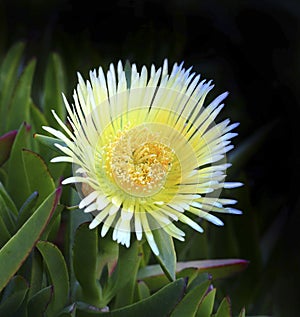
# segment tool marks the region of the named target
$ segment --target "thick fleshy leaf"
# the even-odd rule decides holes
[[[31,103],[30,108],[30,115],[31,119],[30,123],[32,124],[33,128],[33,132],[36,133],[43,132],[42,126],[49,126],[48,122],[44,114],[40,110],[34,103]]]
[[[0,216],[0,249],[11,237],[11,235],[6,226],[5,222],[3,220],[2,216]],[[2,214],[1,210],[2,210],[1,200],[1,196],[0,199],[0,215]]]
[[[24,50],[24,43],[20,42],[11,47],[1,65],[0,70],[0,106],[1,104],[0,111],[0,131],[4,132],[6,129],[6,122],[9,104],[17,81],[21,59],[22,54]]]
[[[71,210],[67,210],[64,214],[65,219],[64,223],[66,224],[65,231],[65,238],[63,242],[64,249],[65,251],[65,255],[69,269],[70,285],[71,285],[70,292],[70,296],[73,302],[76,300],[76,294],[78,286],[78,282],[76,278],[74,273],[73,262],[73,249],[75,236],[77,228],[82,224],[86,222],[90,222],[93,216],[89,213],[85,213],[81,211],[77,208],[72,208]],[[67,200],[71,206],[78,206],[79,202],[79,198],[78,194],[74,188],[70,187],[69,190],[70,196]]]
[[[112,298],[117,294],[119,290],[126,286],[132,279],[135,279],[135,271],[136,263],[140,261],[140,258],[138,246],[138,242],[136,241],[131,244],[130,248],[128,249],[123,246],[119,245],[119,255],[117,265],[110,278],[108,279],[108,283],[103,288],[103,297],[104,303],[109,303]]]
[[[58,155],[57,154],[61,155],[63,153],[53,144],[57,143],[61,145],[61,146],[65,146],[64,142],[58,139],[43,135],[35,133],[34,136],[34,140],[35,140],[34,144],[38,145],[39,152],[45,161],[48,162],[54,157]],[[54,179],[59,179],[63,176],[65,171],[67,167],[67,163],[61,163],[59,164],[52,164],[48,165],[49,170],[53,176]],[[67,170],[65,178],[71,173]]]
[[[57,237],[57,235],[59,231],[61,223],[61,218],[62,218],[61,214],[65,207],[64,205],[59,204],[56,209],[47,227],[44,231],[41,237],[41,240],[54,241]]]
[[[227,297],[225,297],[222,301],[214,317],[231,317],[232,315],[231,310],[231,306],[230,299]]]
[[[195,316],[196,317],[211,316],[212,312],[213,312],[215,297],[216,293],[216,289],[215,288],[208,292],[208,293],[203,299],[200,304],[197,312]]]
[[[0,166],[4,164],[7,160],[9,157],[13,143],[17,133],[17,130],[13,130],[5,134],[0,137]]]
[[[43,265],[42,257],[38,250],[34,249],[32,253],[32,258],[29,282],[30,286],[28,294],[28,298],[29,300],[42,289],[44,268]]]
[[[30,123],[30,116],[31,94],[31,89],[34,72],[35,70],[36,60],[32,60],[26,67],[20,77],[15,88],[14,92],[8,111],[6,115],[6,129],[9,130],[15,129],[19,127],[21,123],[25,121]]]
[[[160,290],[153,295],[143,300],[128,306],[109,312],[104,312],[98,311],[92,307],[90,307],[81,303],[76,304],[78,308],[76,317],[108,316],[111,317],[126,317],[141,316],[145,317],[162,316],[169,316],[170,313],[183,296],[186,288],[186,283],[184,279],[180,279],[170,283]]]
[[[6,190],[1,182],[0,183],[0,195],[3,199],[5,203],[12,215],[14,215],[16,218],[18,215],[18,211],[13,201]]]
[[[223,278],[231,276],[244,270],[248,266],[249,262],[245,260],[241,259],[216,259],[212,260],[202,260],[198,261],[178,262],[176,269],[178,271],[189,268],[195,268],[200,273],[206,272],[212,275],[212,278],[215,279]]]
[[[3,229],[3,237],[7,236],[7,234],[10,236],[15,232],[15,226],[16,216],[13,214],[12,214],[3,197],[0,194],[0,210],[1,226]],[[5,234],[6,231],[8,233],[6,234]]]
[[[162,229],[158,229],[153,231],[154,238],[157,244],[158,248],[160,252],[156,257],[162,269],[170,281],[174,281],[176,277],[175,275],[176,265],[176,252],[174,247],[173,238]]]
[[[194,288],[201,284],[205,283],[211,283],[212,278],[210,277],[212,276],[207,273],[203,273],[199,274],[196,274],[193,278],[193,276],[188,278],[188,283],[187,292],[191,291]],[[182,271],[177,274],[177,275],[182,278],[186,277],[185,270]]]
[[[16,276],[11,279],[11,280],[5,289],[0,303],[0,316],[6,316],[4,317],[14,316],[14,314],[19,308],[23,302],[28,291],[28,285],[24,278],[20,276]]]
[[[26,176],[22,156],[22,148],[29,148],[29,142],[31,135],[30,130],[30,126],[24,122],[20,127],[17,135],[14,141],[10,156],[8,163],[8,173],[7,190],[10,195],[18,208],[20,208],[32,192],[31,193],[27,185]]]
[[[243,308],[240,313],[238,317],[246,317],[246,313],[245,308]]]
[[[114,308],[117,308],[126,306],[132,304],[134,301],[134,293],[136,288],[137,280],[137,273],[140,265],[142,254],[142,252],[138,252],[138,257],[134,263],[131,267],[131,269],[128,275],[128,282],[121,288],[119,288],[114,301]],[[131,245],[131,247],[135,247],[136,246]],[[135,242],[136,245],[139,242]]]
[[[39,241],[37,244],[37,248],[42,255],[44,261],[46,265],[51,283],[53,286],[53,295],[50,303],[47,309],[47,316],[57,316],[57,313],[62,310],[67,303],[68,299],[69,291],[69,279],[68,275],[67,266],[63,256],[61,252],[58,247],[51,243],[47,241]]]
[[[207,292],[210,285],[210,281],[207,281],[197,286],[187,293],[180,302],[175,308],[171,315],[171,317],[193,316],[195,316],[198,310],[198,308],[205,295]],[[208,315],[202,315],[205,316],[210,316]]]
[[[65,90],[65,75],[63,69],[63,65],[60,57],[57,53],[53,53],[49,56],[49,60],[47,66],[44,85],[43,93],[42,107],[50,126],[54,126],[54,127],[58,125],[55,119],[52,114],[51,110],[53,109],[57,114],[60,118],[65,118],[65,107],[63,101],[62,94]]]
[[[30,192],[38,191],[39,195],[37,202],[37,206],[54,190],[55,186],[54,181],[48,170],[47,166],[43,160],[38,154],[26,149],[22,149],[22,156],[24,165],[25,173],[28,185]]]
[[[30,217],[33,213],[39,197],[39,195],[37,191],[36,191],[32,193],[25,202],[20,209],[19,214],[17,221],[17,228],[20,228]]]
[[[61,145],[62,146],[66,146],[66,144],[62,141],[58,139],[51,137],[39,134],[35,133],[37,134],[34,134],[34,139],[41,143],[42,144],[53,150],[58,153],[61,154],[61,151],[53,144],[57,143]]]
[[[73,266],[75,275],[80,285],[81,289],[80,299],[88,303],[93,305],[97,305],[101,302],[102,294],[102,290],[98,280],[99,276],[97,264],[98,250],[98,233],[97,229],[90,230],[87,223],[83,223],[76,231],[76,232],[73,250]]]
[[[64,308],[57,317],[74,317],[78,316],[76,314],[76,304],[75,302],[70,305]]]
[[[137,294],[138,300],[142,300],[147,298],[151,296],[150,291],[147,285],[144,281],[137,281]]]
[[[61,194],[61,188],[59,188],[52,193],[51,193],[27,221],[8,242],[4,245],[0,251],[0,291],[4,288],[10,279],[17,271],[28,256],[38,240],[50,219],[56,207]]]
[[[32,132],[33,134],[37,133],[41,133],[44,131],[41,126],[49,126],[49,125],[45,117],[45,116],[40,110],[34,103],[35,102],[31,102],[30,105],[30,123],[32,127]],[[48,150],[49,149],[43,146],[38,142],[32,142],[32,148],[31,148],[33,151],[39,153],[48,163],[49,159],[47,154]]]
[[[204,260],[198,261],[178,262],[176,266],[176,272],[180,277],[184,276],[181,272],[184,270],[185,277],[195,277],[195,274],[208,273],[212,275],[213,279],[224,278],[236,273],[240,272],[246,268],[249,262],[241,259],[220,259],[218,260]],[[159,265],[149,265],[140,269],[138,275],[138,279],[144,280],[152,291],[159,288],[168,283],[168,281]]]
[[[47,308],[52,298],[53,294],[53,285],[40,289],[30,300],[29,299],[27,306],[27,310],[28,316],[44,316]]]
[[[108,269],[108,274],[111,275],[113,271],[114,270],[118,259],[119,251],[119,244],[114,241],[113,241],[109,235],[102,237],[99,234],[99,239],[98,243],[99,249],[99,262],[98,264],[99,272],[102,272],[103,269],[106,265]]]

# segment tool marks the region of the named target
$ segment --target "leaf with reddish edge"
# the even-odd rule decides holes
[[[55,210],[61,195],[62,188],[60,187],[49,195],[33,214],[7,243],[3,247],[0,251],[0,291],[5,287],[11,278],[18,270],[26,259],[36,244],[51,218]]]
[[[211,274],[213,279],[225,278],[234,274],[238,273],[242,271],[247,267],[249,262],[245,260],[241,259],[217,259],[213,260],[205,260],[182,262],[178,262],[176,266],[176,278],[183,277],[193,278],[202,273],[207,273]],[[160,288],[168,283],[168,280],[164,273],[159,265],[149,265],[140,269],[137,278],[145,282],[151,290],[155,290]]]
[[[0,137],[0,166],[4,164],[7,160],[9,157],[13,143],[18,131],[17,130],[13,130],[9,132],[8,132]]]

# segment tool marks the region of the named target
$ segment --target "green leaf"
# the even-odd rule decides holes
[[[50,279],[53,286],[53,295],[50,303],[47,309],[47,316],[57,316],[57,313],[62,310],[67,303],[68,299],[69,291],[69,280],[67,268],[66,263],[62,254],[58,247],[51,243],[47,241],[39,241],[37,244],[37,248],[42,255],[44,261],[47,267]]]
[[[45,116],[33,102],[32,102],[30,106],[30,113],[31,121],[30,121],[33,126],[33,132],[35,133],[42,132],[42,126],[47,126],[49,125],[47,120],[45,117]]]
[[[64,245],[65,255],[68,260],[67,263],[69,267],[70,282],[71,288],[71,292],[70,296],[73,301],[77,300],[76,299],[76,293],[78,286],[78,282],[76,278],[74,273],[73,262],[73,249],[75,236],[77,228],[83,223],[92,221],[92,215],[89,213],[84,213],[83,211],[76,208],[77,209],[67,210],[64,215],[65,216],[66,232],[64,242],[63,240]],[[79,203],[79,197],[77,193],[74,188],[70,187],[69,188],[70,197],[67,201],[73,206],[77,206]]]
[[[4,164],[7,160],[9,157],[13,143],[17,133],[17,130],[13,130],[5,134],[0,137],[0,166]]]
[[[216,289],[214,288],[205,296],[200,304],[197,312],[195,316],[197,317],[210,316],[212,316],[211,315],[213,311]]]
[[[56,209],[47,227],[44,231],[41,237],[41,240],[54,241],[57,237],[57,235],[59,231],[61,223],[61,214],[64,209],[65,206],[59,204]]]
[[[156,242],[160,253],[156,257],[162,269],[170,281],[174,281],[176,278],[175,274],[176,266],[176,252],[174,247],[173,238],[168,234],[161,228],[160,229],[154,230],[153,233],[154,239]]]
[[[231,311],[231,305],[229,297],[225,297],[222,301],[214,317],[230,317],[232,316]]]
[[[13,316],[14,314],[19,308],[23,302],[25,298],[26,294],[28,290],[28,286],[27,283],[23,277],[19,276],[14,276],[11,280],[5,289],[3,293],[3,294],[0,305],[0,316],[4,316],[6,317]]]
[[[36,61],[32,60],[26,67],[19,80],[15,89],[11,103],[9,107],[8,112],[6,115],[7,120],[6,127],[7,130],[10,130],[18,128],[22,122],[30,122],[30,116],[31,94],[31,89],[33,77],[35,69]],[[19,110],[22,109],[22,111]]]
[[[1,215],[2,213],[1,196],[0,198],[0,249],[11,237],[11,235],[7,228]]]
[[[27,308],[27,312],[29,317],[32,316],[44,316],[47,308],[52,298],[53,294],[53,286],[49,286],[40,290],[28,301]]]
[[[8,173],[7,190],[10,195],[13,199],[17,207],[20,208],[31,193],[27,185],[25,171],[22,156],[22,148],[29,148],[30,127],[24,122],[20,127],[17,135],[14,141],[10,156],[8,167]]]
[[[211,275],[210,275],[207,273],[199,273],[201,274],[196,274],[196,276],[195,277],[191,279],[189,276],[188,281],[188,285],[187,289],[188,293],[190,291],[199,285],[204,283],[205,282],[209,284],[210,282],[211,284]],[[186,277],[185,270],[183,270],[177,275],[181,277]]]
[[[73,266],[75,275],[81,287],[82,300],[88,303],[96,306],[100,304],[102,299],[102,290],[100,285],[98,281],[97,261],[98,253],[98,233],[97,229],[93,230],[90,230],[87,223],[83,223],[76,231],[75,240],[73,250]]]
[[[140,264],[142,255],[142,252],[138,252],[138,257],[134,263],[131,267],[131,269],[128,273],[128,281],[124,286],[119,288],[117,293],[116,296],[114,304],[114,308],[127,306],[128,305],[132,304],[134,300],[134,294],[136,286],[136,282],[137,274]],[[136,248],[135,244],[137,245],[137,249],[139,249],[138,242],[136,241],[129,247],[134,248]],[[126,249],[125,252],[127,251]]]
[[[102,237],[99,234],[99,240],[98,244],[99,248],[99,259],[98,268],[99,272],[102,272],[103,268],[107,265],[109,275],[111,275],[116,266],[117,260],[118,260],[119,250],[119,244],[114,241],[113,241],[109,235]]]
[[[77,303],[77,316],[80,317],[104,316],[111,317],[126,317],[141,316],[145,317],[162,316],[168,316],[178,302],[183,296],[184,292],[186,288],[186,284],[184,279],[180,279],[170,283],[166,286],[148,298],[128,306],[109,312],[102,312],[91,309],[86,305],[82,305],[82,303]]]
[[[37,206],[54,190],[55,186],[53,179],[48,170],[47,166],[43,160],[38,154],[26,149],[22,149],[22,155],[28,187],[31,192],[38,191],[39,195],[37,202]]]
[[[151,296],[150,291],[147,285],[144,281],[137,281],[137,294],[138,300],[142,300],[147,298]]]
[[[65,75],[63,69],[63,65],[60,57],[57,53],[52,53],[49,58],[48,62],[45,76],[44,89],[43,88],[44,93],[42,103],[42,107],[44,111],[47,120],[51,126],[56,127],[59,125],[53,116],[51,110],[53,109],[60,118],[64,119],[66,114],[65,107],[63,102],[62,93],[65,89]]]
[[[210,285],[210,281],[207,281],[197,286],[187,293],[180,302],[175,308],[171,315],[171,317],[178,317],[187,316],[192,317],[196,315],[200,303],[203,299]],[[205,316],[210,316],[208,315],[202,315]]]
[[[0,195],[3,199],[5,203],[12,215],[16,216],[17,218],[18,214],[18,211],[14,203],[9,195],[5,189],[2,183],[0,181]]]
[[[218,260],[203,260],[197,261],[177,262],[176,269],[177,277],[181,277],[184,276],[189,278],[193,277],[194,278],[196,274],[207,273],[211,274],[214,279],[224,278],[240,272],[246,268],[249,262],[241,259],[220,259]],[[141,268],[138,273],[138,279],[144,280],[147,284],[151,290],[155,290],[167,284],[168,280],[164,274],[164,273],[159,265],[148,265],[148,266]]]
[[[52,193],[51,193],[28,220],[10,240],[4,245],[0,251],[0,291],[4,288],[10,279],[17,271],[28,256],[40,237],[53,213],[58,202],[61,192],[61,188],[59,188]]]
[[[178,262],[175,270],[180,271],[184,269],[191,268],[197,269],[198,273],[202,273],[206,272],[212,275],[212,279],[217,279],[229,277],[242,271],[248,266],[249,262],[245,260],[241,259],[217,259],[213,260],[202,260],[198,261]]]
[[[240,313],[238,317],[246,317],[246,313],[245,308],[243,308]]]
[[[1,104],[0,111],[0,118],[2,119],[0,122],[0,131],[6,130],[6,123],[9,103],[13,94],[14,89],[17,81],[18,75],[21,59],[22,54],[24,50],[24,43],[17,43],[9,50],[1,66],[0,71],[0,106]]]
[[[17,228],[20,228],[30,217],[33,213],[35,209],[34,209],[37,203],[37,202],[39,195],[37,191],[36,191],[32,193],[25,202],[20,209],[19,214],[19,216],[17,220]]]
[[[76,304],[75,302],[70,305],[64,308],[58,316],[59,317],[76,317]]]
[[[119,256],[116,268],[113,272],[111,276],[108,280],[108,282],[103,289],[103,297],[104,303],[109,303],[112,298],[124,287],[134,278],[136,263],[140,261],[140,258],[138,250],[138,240],[131,244],[129,250],[123,246],[119,245]],[[134,296],[130,294],[129,296]]]
[[[43,264],[41,255],[35,248],[32,253],[32,259],[29,283],[30,281],[30,288],[28,294],[28,298],[29,300],[37,293],[41,290],[43,282]]]
[[[11,236],[15,231],[15,222],[16,218],[14,214],[12,214],[3,197],[0,194],[0,216],[2,225],[0,226],[2,227],[4,231],[3,230],[4,237],[8,235],[5,234],[6,230],[9,236]]]
[[[58,139],[51,137],[39,134],[34,134],[34,139],[51,149],[57,153],[62,154],[62,152],[53,144],[57,143],[61,145],[62,146],[66,146],[66,144],[62,141]]]
[[[32,102],[30,104],[30,123],[32,127],[32,132],[33,134],[38,133],[42,133],[43,131],[42,126],[47,126],[49,125],[44,115],[36,105]],[[38,153],[47,161],[49,161],[48,150],[49,149],[43,146],[38,142],[32,142],[32,150]]]

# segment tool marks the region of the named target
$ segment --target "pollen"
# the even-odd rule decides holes
[[[174,159],[174,151],[168,145],[164,143],[160,135],[150,130],[146,126],[142,125],[121,133],[117,133],[117,139],[110,143],[106,150],[106,166],[111,176],[122,189],[129,194],[143,197],[152,195],[159,191],[163,188],[166,178],[172,166]]]

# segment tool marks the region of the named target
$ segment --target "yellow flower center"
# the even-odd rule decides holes
[[[136,196],[147,196],[152,195],[159,191],[164,185],[166,178],[174,160],[174,151],[160,140],[159,135],[152,132],[145,126],[139,126],[131,130],[122,132],[115,141],[110,143],[107,149],[107,168],[118,185],[127,193]]]

